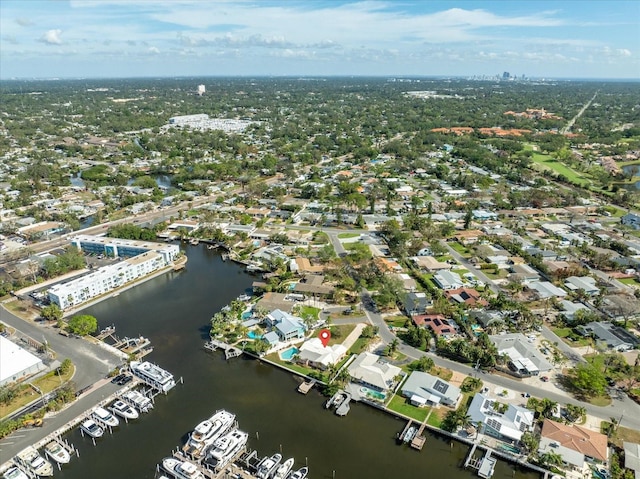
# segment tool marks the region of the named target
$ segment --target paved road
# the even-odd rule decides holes
[[[488,287],[495,293],[497,294],[500,290],[498,286],[496,286],[492,279],[485,275],[481,270],[476,268],[475,266],[459,253],[454,249],[444,240],[440,240],[440,244],[445,247],[450,255],[460,264],[466,268],[471,272]]]
[[[83,339],[61,336],[53,327],[30,321],[23,320],[0,306],[0,320],[11,327],[39,342],[43,342],[43,338],[47,340],[49,346],[57,355],[56,359],[60,361],[69,358],[77,367],[73,379],[78,390],[94,384],[98,380],[105,377],[108,373],[124,361],[107,349]]]

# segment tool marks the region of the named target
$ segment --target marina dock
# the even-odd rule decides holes
[[[426,436],[422,435],[426,426],[426,419],[420,426],[416,434],[412,440],[410,444],[411,447],[417,450],[422,450],[426,441]]]

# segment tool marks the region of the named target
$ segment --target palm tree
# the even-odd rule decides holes
[[[546,417],[544,418],[549,418],[553,415],[555,411],[558,403],[547,398],[543,398],[539,404],[540,412],[541,416]]]
[[[563,460],[561,455],[552,451],[550,451],[541,455],[539,459],[542,464],[550,466],[558,466],[562,464]]]

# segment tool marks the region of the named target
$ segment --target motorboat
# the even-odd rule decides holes
[[[55,440],[45,445],[44,449],[46,455],[59,464],[66,464],[70,462],[71,457],[69,451],[58,442]]]
[[[235,429],[216,440],[211,447],[205,460],[209,464],[219,469],[227,465],[240,450],[246,445],[248,438],[248,434],[238,429]]]
[[[282,459],[282,455],[278,453],[264,459],[258,464],[256,476],[259,479],[268,479],[279,465]]]
[[[105,409],[101,407],[97,407],[92,413],[92,417],[98,421],[96,422],[102,423],[110,427],[116,427],[119,425],[119,421],[117,417],[115,417],[112,413]]]
[[[3,475],[3,479],[29,479],[29,476],[22,471],[16,466],[14,466],[7,470]]]
[[[90,437],[97,438],[101,437],[104,433],[104,429],[98,425],[95,421],[91,419],[87,419],[81,423],[81,430],[90,436]]]
[[[293,467],[294,463],[294,458],[289,458],[277,467],[273,479],[285,479]]]
[[[198,456],[202,454],[206,448],[210,446],[232,426],[235,419],[235,415],[225,410],[219,410],[214,415],[198,424],[192,432],[183,450],[193,456]]]
[[[291,472],[287,479],[304,479],[307,477],[308,471],[308,467],[305,466],[297,470],[298,471]]]
[[[128,391],[122,395],[122,399],[137,409],[140,413],[146,413],[153,408],[153,404],[152,400],[143,394],[136,390]]]
[[[120,400],[116,400],[108,409],[115,414],[125,419],[138,419],[139,415],[138,411],[128,404]]]
[[[136,361],[131,361],[130,366],[131,372],[148,384],[162,392],[167,392],[175,386],[175,381],[172,374],[156,365],[147,361],[142,362]]]
[[[197,466],[187,461],[181,461],[173,457],[167,457],[163,459],[162,464],[163,468],[179,479],[204,479],[204,476],[202,472],[198,470]]]
[[[46,477],[53,476],[53,467],[51,463],[42,457],[38,451],[34,447],[30,446],[16,455],[23,465],[29,468],[37,475],[41,477]]]

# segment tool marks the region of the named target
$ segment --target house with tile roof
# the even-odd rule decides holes
[[[608,457],[607,435],[576,425],[567,425],[547,419],[543,423],[538,451],[539,455],[552,452],[560,455],[567,466],[579,470],[583,469],[585,461],[607,463]]]

